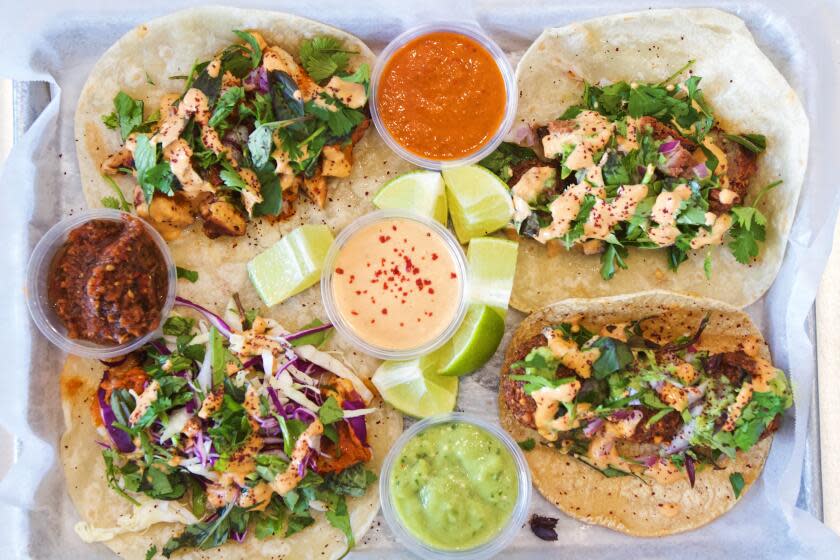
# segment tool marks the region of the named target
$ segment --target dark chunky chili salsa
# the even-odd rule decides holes
[[[71,231],[66,241],[53,259],[48,279],[48,295],[51,306],[65,326],[69,337],[106,345],[121,344],[146,334],[158,327],[169,286],[167,266],[161,251],[138,218],[126,216],[121,221],[105,220],[92,220]]]

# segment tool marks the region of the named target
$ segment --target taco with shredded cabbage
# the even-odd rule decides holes
[[[499,402],[502,425],[524,446],[537,489],[552,503],[575,518],[637,536],[659,536],[688,530],[704,525],[729,510],[759,476],[774,434],[793,399],[786,375],[772,364],[767,346],[747,315],[725,304],[660,292],[647,292],[636,295],[586,300],[565,300],[531,315],[517,328],[507,350],[501,376]]]
[[[564,297],[593,297],[655,288],[718,298],[741,307],[754,301],[770,286],[779,266],[804,175],[809,125],[795,93],[756,45],[740,19],[717,10],[652,10],[603,18],[545,31],[524,56],[516,69],[520,91],[518,122],[509,140],[482,162],[510,185],[515,209],[511,232],[524,238],[512,300],[513,306],[529,312]]]
[[[274,319],[230,309],[223,318],[187,300],[178,299],[178,314],[170,315],[163,327],[164,336],[125,358],[106,364],[70,357],[62,374],[62,392],[67,430],[62,439],[62,459],[71,495],[83,519],[75,529],[86,542],[103,542],[125,558],[192,557],[250,558],[254,557],[335,558],[351,548],[378,512],[377,471],[387,449],[401,430],[400,416],[382,407],[361,376],[342,361],[341,357],[319,349],[331,332],[331,326],[317,324],[291,334]]]

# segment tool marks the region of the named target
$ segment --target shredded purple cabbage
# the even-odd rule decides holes
[[[361,443],[367,447],[367,434],[365,418],[364,415],[352,418],[346,418],[345,421],[353,431]],[[365,403],[361,400],[346,400],[342,402],[342,408],[345,410],[356,410],[366,408]]]
[[[162,355],[167,355],[171,354],[171,353],[167,346],[160,340],[152,340],[149,344],[154,347],[157,352]]]
[[[125,453],[134,451],[135,446],[128,434],[122,430],[113,426],[116,421],[116,417],[110,405],[106,400],[105,395],[105,391],[100,384],[97,394],[102,421],[110,437],[118,450]],[[103,375],[103,380],[107,379],[108,375],[107,372]]]
[[[284,410],[283,406],[275,389],[268,384],[266,387],[270,398],[277,412],[285,417]]]
[[[199,305],[179,296],[176,299],[176,305],[190,308],[195,310],[202,314],[220,333],[227,338],[230,338],[233,331],[229,325],[218,315]]]
[[[285,339],[289,341],[295,340],[299,338],[327,330],[334,326],[330,323],[325,323],[325,324],[316,326],[308,329],[289,334],[284,336]]]

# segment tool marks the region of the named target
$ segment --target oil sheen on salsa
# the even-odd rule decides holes
[[[405,528],[418,539],[435,548],[447,550],[465,550],[484,544],[496,536],[509,520],[518,497],[518,480],[516,466],[511,455],[499,440],[480,428],[468,423],[452,422],[433,426],[421,432],[408,442],[396,460],[390,482],[390,490],[396,511]]]
[[[425,158],[436,160],[451,160],[463,158],[477,151],[488,142],[497,131],[504,117],[506,104],[506,90],[502,73],[489,51],[471,37],[453,32],[434,32],[413,39],[396,51],[387,62],[380,79],[376,102],[383,123],[393,138],[409,151]]]
[[[158,327],[168,288],[167,262],[139,219],[126,215],[122,220],[92,220],[72,230],[53,260],[48,279],[48,298],[53,309],[66,327],[68,337],[106,345],[121,344],[149,333]]]
[[[405,350],[420,347],[437,337],[451,324],[458,309],[462,283],[451,251],[438,233],[421,222],[405,218],[386,218],[365,226],[351,236],[338,253],[333,270],[332,288],[337,310],[347,325],[358,337],[372,345],[389,350]]]

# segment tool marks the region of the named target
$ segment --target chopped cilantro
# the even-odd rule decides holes
[[[319,36],[302,42],[299,51],[299,55],[304,68],[313,80],[320,82],[337,73],[345,70],[349,61],[349,56],[358,52],[345,49],[341,40],[327,36]]]
[[[194,284],[198,279],[198,275],[199,276],[197,271],[184,268],[180,267],[176,267],[177,278],[186,280]]]

